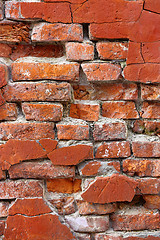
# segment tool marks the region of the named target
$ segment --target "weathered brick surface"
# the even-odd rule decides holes
[[[35,140],[43,138],[49,138],[54,139],[54,124],[52,123],[10,123],[12,124],[5,123],[1,122],[3,123],[0,123],[0,139],[5,141],[11,139],[31,140]]]
[[[17,83],[9,84],[5,87],[3,88],[2,92],[5,99],[10,102],[13,101],[69,101],[71,98],[71,88],[69,83],[58,83],[54,82],[56,83]]]
[[[47,121],[60,121],[62,119],[63,107],[62,105],[50,104],[35,104],[23,103],[22,106],[23,111],[27,120]]]
[[[138,111],[137,113],[136,107],[134,102],[121,101],[117,102],[116,101],[112,102],[109,102],[109,101],[102,104],[102,116],[109,118],[127,119],[134,119],[139,118]]]
[[[16,1],[12,0],[4,1],[0,0],[0,200],[0,239],[9,240],[107,240],[160,240],[160,137],[160,5],[159,0],[54,0],[34,1],[26,0]]]
[[[79,74],[79,65],[76,63],[63,64],[40,62],[27,62],[23,61],[25,62],[16,62],[12,64],[12,71],[13,81],[26,80],[33,80],[48,79],[59,80],[63,81],[66,80],[71,81],[78,80]]]
[[[45,42],[64,41],[82,41],[83,39],[83,35],[82,26],[79,24],[72,24],[68,25],[68,24],[57,23],[53,24],[45,23],[38,23],[40,24],[35,25],[32,32],[32,38],[31,38],[33,42]]]
[[[109,63],[95,63],[89,64],[85,63],[81,65],[83,70],[86,75],[88,81],[100,81],[117,80],[119,78],[121,71],[121,69],[119,65],[117,65]]]

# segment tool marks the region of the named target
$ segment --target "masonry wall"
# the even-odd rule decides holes
[[[0,239],[11,240],[142,240],[160,240],[160,96],[160,0],[65,0],[25,1],[0,1],[0,235]]]

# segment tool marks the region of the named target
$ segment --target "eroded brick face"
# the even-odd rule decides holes
[[[15,1],[0,0],[0,239],[5,240],[134,240],[160,240],[160,98],[160,0],[46,0],[31,1],[27,0]]]

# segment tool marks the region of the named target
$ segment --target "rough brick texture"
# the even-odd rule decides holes
[[[10,0],[0,0],[0,239],[7,240],[136,240],[160,240],[160,87],[160,0],[22,0],[18,1]]]

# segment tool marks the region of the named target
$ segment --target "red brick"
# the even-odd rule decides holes
[[[141,160],[127,159],[123,161],[123,172],[124,172],[131,176],[144,176],[142,177],[146,176],[159,177],[160,175],[160,160]]]
[[[142,46],[142,51],[143,57],[145,61],[146,62],[159,63],[160,61],[160,42],[155,42],[151,43],[143,43]]]
[[[8,85],[4,87],[2,92],[5,99],[10,102],[11,101],[69,101],[71,98],[71,87],[69,83],[15,83],[11,84],[8,84]]]
[[[144,195],[143,198],[145,200],[145,204],[143,205],[147,208],[152,209],[160,209],[160,196],[158,195]]]
[[[42,42],[67,41],[82,41],[83,39],[83,35],[82,26],[78,24],[67,24],[57,23],[53,24],[45,23],[39,23],[33,27],[32,33],[32,37],[31,38],[33,42]]]
[[[146,83],[158,83],[160,82],[160,78],[159,74],[160,72],[160,68],[159,64],[150,63],[146,63],[144,64],[134,64],[126,66],[123,73],[126,80],[139,82]]]
[[[155,142],[157,141],[148,142],[150,141],[135,141],[137,142],[132,142],[132,146],[133,154],[135,157],[149,157],[147,158],[156,157],[160,157],[160,143],[159,141]]]
[[[103,60],[110,59],[126,59],[127,57],[128,47],[128,43],[120,42],[98,42],[96,45],[96,46],[100,59],[105,59]]]
[[[159,0],[145,0],[144,9],[146,9],[153,12],[160,13],[160,4]]]
[[[24,45],[20,44],[16,45],[6,44],[0,44],[0,56],[3,57],[7,57],[11,59],[11,60],[15,60],[19,58],[31,56],[36,57],[55,57],[53,58],[62,57],[63,55],[63,46],[61,45],[50,45],[52,44],[46,45]]]
[[[51,160],[54,165],[76,165],[84,160],[88,159],[92,159],[93,157],[93,147],[89,145],[79,144],[80,145],[71,146],[60,148],[57,149],[48,154],[48,158]]]
[[[84,215],[94,215],[92,214],[99,215],[103,215],[115,212],[117,208],[117,205],[115,203],[111,204],[99,204],[89,203],[82,200],[78,200],[76,201],[79,213],[79,214]]]
[[[91,121],[97,121],[99,117],[100,108],[99,104],[88,104],[79,103],[75,104],[71,104],[70,108],[70,112],[69,116],[73,118],[84,119],[82,120]]]
[[[66,43],[65,48],[66,46],[66,54],[67,60],[78,61],[89,60],[93,60],[94,58],[94,45],[89,43],[76,43],[68,42],[70,43]]]
[[[35,162],[31,161],[33,162],[24,162],[20,164],[16,165],[10,167],[9,171],[9,175],[11,179],[22,178],[40,179],[44,179],[61,178],[66,177],[64,178],[74,177],[75,175],[75,167],[67,166],[55,166],[50,162]]]
[[[0,236],[4,235],[5,225],[5,221],[1,220],[0,221]]]
[[[44,201],[42,198],[36,198],[32,199],[16,199],[15,203],[9,208],[9,215],[12,216],[16,215],[17,214],[23,214],[28,216],[32,216],[44,214],[52,212],[51,211],[51,210],[48,206]]]
[[[93,176],[106,174],[106,172],[112,170],[110,169],[120,172],[120,162],[116,161],[104,162],[94,161],[96,160],[88,162],[87,161],[84,165],[82,162],[82,166],[79,166],[78,169],[81,176]]]
[[[158,26],[159,26],[160,22],[160,16],[157,14],[147,11],[145,11],[143,10],[139,20],[132,25],[132,28],[129,29],[129,39],[135,42],[155,42],[160,40],[160,30]]]
[[[46,157],[47,152],[43,149],[41,145],[36,141],[28,141],[30,140],[24,141],[20,140],[10,139],[6,144],[0,145],[1,154],[0,159],[1,165],[3,170],[8,170],[10,166],[26,160],[37,159]]]
[[[84,63],[83,65],[82,63],[82,68],[86,76],[88,81],[102,81],[113,80],[117,80],[120,76],[121,71],[121,67],[119,65],[108,63]]]
[[[5,100],[3,96],[2,95],[1,88],[0,90],[0,106],[4,104],[5,102]]]
[[[8,123],[0,123],[0,139],[4,141],[11,139],[31,140],[37,140],[43,138],[49,138],[54,139],[54,132],[53,127],[54,129],[54,124],[52,123]]]
[[[12,47],[9,45],[4,43],[0,43],[0,57],[4,57],[9,58],[9,57],[12,52]]]
[[[75,212],[76,212],[75,205],[74,197],[60,197],[62,198],[58,198],[49,200],[50,203],[55,207],[56,207],[56,208],[58,212],[58,214],[62,215],[66,214],[65,215],[71,214]]]
[[[103,121],[95,123],[93,132],[93,136],[95,141],[108,140],[113,140],[126,139],[127,135],[127,128],[124,122],[108,122],[104,120],[105,121],[101,122]]]
[[[57,215],[47,214],[44,215],[41,215],[32,217],[21,215],[9,216],[7,219],[7,228],[5,229],[4,238],[5,240],[20,239],[21,239],[23,235],[23,240],[27,240],[29,235],[29,240],[42,239],[47,239],[58,240],[56,239],[62,240],[66,239],[67,240],[75,239],[74,237],[66,225],[61,224]],[[15,229],[14,231],[12,230]]]
[[[106,142],[100,145],[97,150],[96,155],[95,157],[98,158],[118,158],[129,157],[131,154],[130,150],[130,146],[129,142],[121,141],[123,142]]]
[[[63,106],[59,104],[38,104],[22,103],[22,109],[25,115],[26,120],[44,121],[60,121],[62,118],[63,110]]]
[[[42,20],[44,20],[48,22],[56,22],[71,23],[71,15],[69,3],[62,3],[64,2],[58,3],[52,3],[48,4],[43,2],[10,2],[10,1],[5,3],[5,12],[6,16],[8,19],[19,20],[33,20],[37,21],[37,19]],[[30,9],[29,11],[27,10]]]
[[[74,193],[81,191],[81,179],[72,179],[68,178],[70,179],[53,179],[47,180],[47,190],[50,192],[67,193],[69,194]]]
[[[82,122],[83,123],[78,123],[74,125],[74,122],[69,124],[69,121],[68,123],[62,122],[63,123],[59,123],[55,126],[57,126],[57,133],[58,139],[63,140],[82,140],[89,139],[89,126],[86,124]]]
[[[160,119],[160,103],[158,102],[151,103],[149,102],[143,102],[141,113],[141,117],[143,118],[147,118]]]
[[[12,75],[13,81],[26,80],[37,80],[46,79],[71,81],[75,81],[79,79],[79,64],[75,63],[60,63],[40,62],[25,62],[25,59],[24,62],[14,62],[12,65]]]
[[[145,124],[145,133],[148,134],[152,135],[156,135],[160,136],[160,122],[154,121],[146,121],[144,122]]]
[[[106,39],[125,39],[129,38],[129,29],[132,29],[133,23],[129,22],[113,22],[109,23],[103,23],[101,24],[91,23],[89,29],[89,37],[91,40]]]
[[[54,150],[55,149],[56,149],[58,142],[58,141],[50,139],[41,139],[40,138],[39,143],[43,148],[44,149],[45,149],[47,153],[48,153]]]
[[[136,21],[139,17],[141,13],[143,7],[143,3],[141,0],[139,1],[133,2],[121,0],[117,1],[112,0],[110,1],[101,0],[99,1],[89,1],[83,2],[83,4],[72,4],[71,6],[73,18],[73,22],[87,23],[91,23],[96,22],[94,23],[114,22],[116,21],[121,22],[129,22]]]
[[[121,102],[111,102],[107,101],[109,102],[102,103],[102,116],[109,118],[117,118],[122,119],[120,118],[127,119],[134,119],[139,118],[139,116],[135,106],[135,103],[133,102],[119,101]]]
[[[0,201],[0,217],[7,217],[8,215],[9,202],[2,201],[1,203]]]
[[[126,234],[122,233],[118,233],[114,232],[110,234],[101,233],[99,234],[100,233],[95,234],[95,240],[145,240],[143,239],[148,240],[159,240],[158,234],[156,234],[156,233],[155,231],[155,236],[151,233],[143,232],[145,233],[139,232],[138,232],[134,234],[133,232],[129,234],[127,231]]]
[[[30,33],[29,25],[21,24],[23,23],[18,23],[7,21],[2,21],[4,22],[0,22],[0,42],[15,43],[25,42],[29,42],[29,31]]]
[[[6,85],[8,80],[8,69],[6,65],[2,64],[0,64],[0,88]]]
[[[93,232],[91,233],[98,232],[102,232],[108,230],[109,226],[109,217],[107,216],[103,217],[91,216],[88,217],[82,216],[81,217],[67,216],[66,219],[67,222],[71,228],[72,229],[75,231],[80,232]]]
[[[12,103],[5,103],[4,105],[0,106],[0,120],[16,120],[17,118],[17,108],[16,104]]]
[[[141,88],[141,96],[143,100],[160,100],[160,85],[142,85]]]
[[[3,11],[4,7],[3,9],[3,2],[0,2],[0,20],[2,20],[4,16]]]
[[[0,169],[0,180],[5,179],[6,179],[6,175],[5,171],[2,171],[1,167]]]
[[[137,185],[138,183],[137,187],[136,192],[137,195],[142,194],[142,195],[146,194],[144,195],[149,194],[159,194],[160,190],[160,180],[159,178],[155,179],[157,178],[149,178],[143,179],[144,178],[140,179],[137,179]]]
[[[87,86],[85,85],[73,85],[75,99],[84,100],[134,100],[138,98],[138,94],[137,85],[132,83],[111,83],[107,82],[107,83],[96,84]]]
[[[120,213],[116,213],[112,215],[113,227],[114,230],[126,231],[135,230],[140,230],[151,229],[149,230],[159,229],[160,227],[160,223],[159,219],[160,215],[158,212],[148,211],[142,208],[138,208],[140,209],[135,209],[135,213],[133,210],[130,210],[134,212],[128,213],[129,212],[123,213],[125,212]]]
[[[94,181],[84,193],[82,193],[82,198],[86,201],[94,203],[102,203],[100,204],[109,203],[122,201],[126,201],[131,202],[135,194],[135,189],[137,185],[137,184],[134,180],[123,175],[113,174],[112,176],[108,177],[99,177]]]
[[[142,56],[141,45],[141,43],[138,43],[132,42],[130,40],[128,49],[127,62],[126,61],[127,65],[135,63],[135,64],[138,63],[144,63],[144,60]]]
[[[43,189],[41,185],[42,182],[41,181],[33,180],[27,181],[29,180],[20,180],[12,181],[8,180],[10,181],[2,182],[1,180],[0,185],[1,190],[0,195],[0,199],[12,199],[19,198],[36,197],[42,197],[43,193]]]

